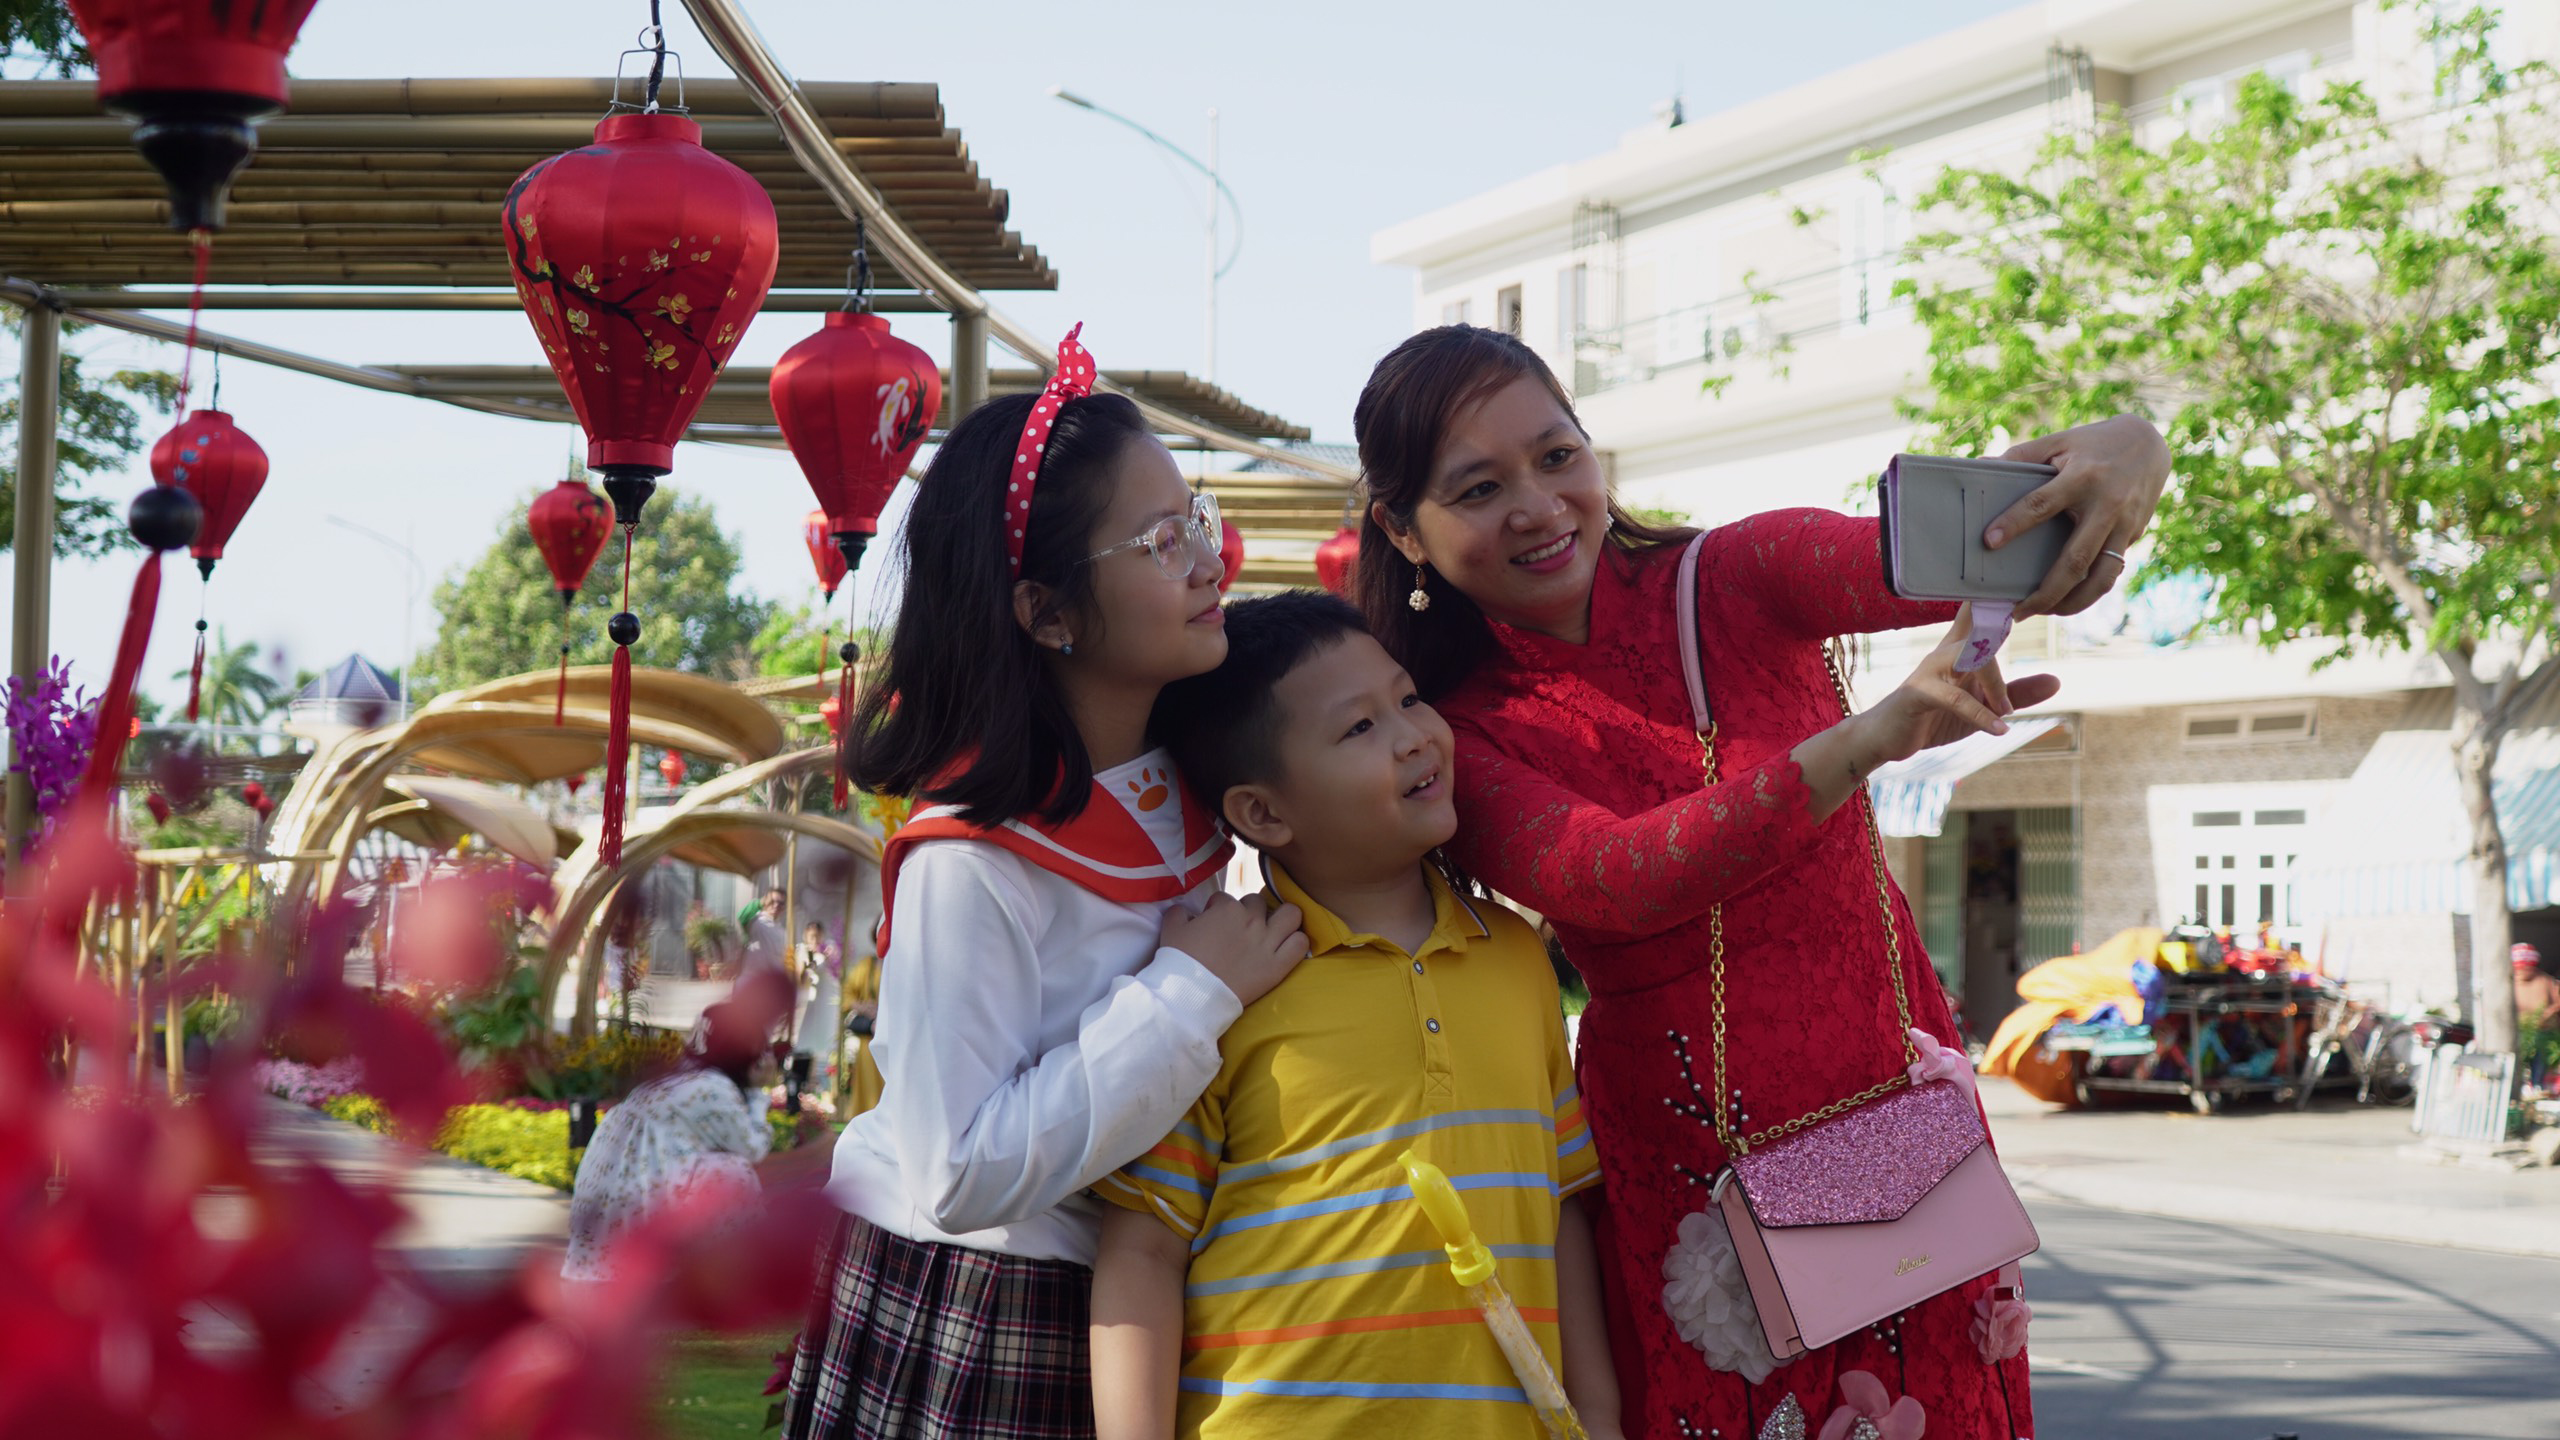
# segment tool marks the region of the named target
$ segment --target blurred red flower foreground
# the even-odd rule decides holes
[[[674,1331],[767,1326],[801,1308],[827,1207],[813,1189],[773,1194],[755,1225],[680,1200],[632,1237],[607,1285],[563,1285],[554,1254],[536,1253],[502,1284],[460,1292],[414,1272],[384,1242],[405,1217],[390,1180],[355,1185],[311,1161],[255,1144],[264,1101],[251,1067],[273,1047],[314,1062],[360,1056],[368,1086],[408,1137],[432,1137],[445,1110],[472,1097],[444,1041],[414,1000],[345,986],[342,961],[367,917],[343,902],[265,928],[279,939],[186,974],[188,989],[219,983],[242,1003],[246,1023],[215,1055],[201,1089],[176,1102],[133,1081],[135,1006],[81,964],[78,931],[92,901],[129,891],[136,877],[93,795],[80,798],[0,923],[0,1436],[362,1438],[625,1436],[650,1430],[659,1347]],[[354,1325],[393,1288],[416,1295],[386,1367],[359,1395],[332,1394],[318,1382]],[[500,953],[493,925],[416,925],[396,968],[467,984],[490,975]],[[449,881],[436,899],[458,917],[520,900],[509,880],[476,877]],[[184,1332],[212,1309],[242,1322],[247,1338],[192,1344]]]

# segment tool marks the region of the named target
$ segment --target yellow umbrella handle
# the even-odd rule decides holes
[[[1439,1167],[1421,1160],[1409,1149],[1398,1157],[1408,1175],[1412,1192],[1444,1242],[1454,1276],[1460,1285],[1470,1287],[1482,1284],[1492,1278],[1496,1269],[1493,1255],[1476,1237],[1464,1204]]]

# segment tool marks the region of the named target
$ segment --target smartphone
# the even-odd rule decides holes
[[[2063,516],[2019,533],[1996,552],[1983,543],[1984,530],[2009,507],[2059,473],[2054,466],[2005,460],[1896,454],[1880,480],[1882,562],[1888,587],[1899,597],[1918,600],[2016,602],[2033,593],[2060,558],[2072,531],[2072,517]]]

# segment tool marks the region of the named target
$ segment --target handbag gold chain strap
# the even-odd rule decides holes
[[[1757,1132],[1741,1133],[1732,1124],[1736,1107],[1727,1076],[1725,952],[1723,930],[1723,905],[1720,900],[1709,909],[1709,930],[1713,1006],[1714,1128],[1729,1158],[1747,1155],[1753,1146],[1772,1143],[1911,1084],[1906,1073],[1899,1073],[1861,1092]],[[1872,800],[1861,781],[1852,800],[1861,807],[1871,860],[1875,892],[1886,936],[1889,974],[1900,1024],[1900,1037],[1906,1061],[1916,1062],[1918,1057],[1910,1035],[1913,1023],[1904,980],[1902,956]],[[1712,724],[1698,735],[1702,750],[1705,782],[1711,787],[1719,781],[1716,727]],[[1849,695],[1837,655],[1826,644],[1823,657],[1844,717],[1849,714]]]

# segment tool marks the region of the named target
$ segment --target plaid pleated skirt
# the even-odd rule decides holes
[[[810,1315],[794,1349],[783,1430],[786,1440],[1001,1440],[1088,1440],[1095,1434],[1088,1353],[1091,1271],[1080,1264],[1025,1259],[960,1247],[911,1241],[848,1215],[820,1253]]]

